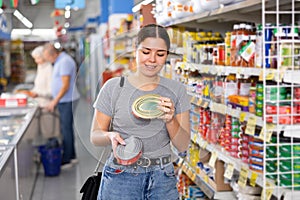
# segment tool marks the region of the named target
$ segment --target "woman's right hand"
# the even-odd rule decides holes
[[[116,149],[119,144],[124,145],[126,145],[125,141],[123,139],[120,135],[119,133],[115,132],[109,132],[108,136],[111,141],[113,151],[114,155],[115,158],[116,156]]]

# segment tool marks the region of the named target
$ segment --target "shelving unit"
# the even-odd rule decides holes
[[[26,73],[26,67],[24,61],[25,56],[24,53],[24,45],[22,41],[18,40],[11,42],[11,49],[10,53],[11,59],[11,74],[10,78],[13,84],[14,83],[22,83],[25,81]]]
[[[179,19],[173,19],[163,24],[168,27],[181,27],[203,29],[219,31],[229,30],[235,22],[242,21],[248,21],[263,24],[263,34],[265,30],[264,24],[269,23],[283,24],[282,23],[296,24],[296,17],[299,17],[300,3],[293,0],[282,1],[270,0],[263,1],[259,0],[246,0],[240,2],[222,7],[215,10],[203,12]],[[267,117],[271,117],[278,119],[283,116],[290,117],[299,116],[293,112],[283,115],[279,114],[278,107],[276,113],[270,114],[264,109],[263,116],[257,116],[252,113],[242,111],[221,103],[217,103],[212,100],[195,93],[189,91],[191,98],[191,103],[205,109],[233,117],[239,119],[239,121],[244,122],[249,126],[258,127],[263,130],[257,137],[263,140],[264,152],[266,152],[266,148],[274,146],[278,149],[285,144],[294,146],[294,142],[288,142],[284,144],[279,143],[279,133],[282,132],[285,137],[299,138],[300,134],[300,125],[296,123],[283,124],[273,120],[272,124],[267,123]],[[246,180],[251,181],[263,188],[262,199],[280,198],[289,199],[295,199],[300,193],[297,189],[291,189],[291,185],[286,186],[282,185],[280,178],[281,174],[279,164],[285,159],[278,155],[274,159],[278,164],[277,171],[273,172],[278,178],[272,179],[267,178],[267,174],[273,173],[267,173],[265,166],[262,173],[256,172],[250,169],[248,165],[233,157],[220,146],[209,142],[205,140],[197,132],[192,135],[193,142],[197,144],[203,149],[207,150],[228,165],[232,166],[231,170],[236,171],[241,174],[246,171]],[[299,82],[299,71],[293,67],[285,68],[278,66],[278,69],[254,68],[250,68],[227,66],[208,65],[192,63],[186,61],[177,63],[176,68],[188,71],[197,71],[201,74],[207,74],[211,76],[225,75],[234,74],[238,76],[259,76],[265,89],[264,96],[267,95],[266,91],[275,88],[279,89],[287,86],[281,86],[280,83],[289,84],[294,90]],[[183,164],[183,170],[204,191],[212,191],[207,189],[205,178],[198,176],[196,171],[187,165],[189,164]],[[277,106],[282,103],[297,102],[292,95],[291,100],[281,100],[271,101]],[[278,141],[274,144],[270,144],[269,141],[272,133],[275,134]],[[264,153],[264,167],[270,159]],[[277,85],[268,85],[267,81],[275,81]],[[283,172],[283,174],[293,173],[300,174],[292,169],[291,172]],[[205,192],[210,199],[213,193]],[[264,100],[264,108],[266,108],[268,100]],[[281,55],[279,48],[277,48],[277,55]],[[299,28],[296,26],[289,26],[288,28]],[[292,156],[292,160],[297,159],[297,157]],[[278,40],[277,47],[281,44]],[[264,54],[263,59],[268,58]],[[293,59],[298,55],[292,55]],[[276,98],[279,99],[279,91]],[[275,28],[279,28],[278,24]],[[264,40],[264,48],[266,43]],[[226,170],[230,170],[228,166]]]
[[[273,68],[254,68],[230,66],[212,65],[193,63],[184,58],[182,62],[177,62],[173,70],[178,69],[185,71],[196,72],[210,76],[225,76],[232,74],[238,77],[243,77],[258,76],[264,87],[263,115],[259,116],[252,112],[245,111],[238,108],[234,108],[229,104],[215,102],[211,99],[189,90],[189,85],[187,85],[188,92],[191,97],[191,103],[206,110],[228,116],[236,119],[245,125],[246,129],[246,134],[263,142],[263,152],[265,152],[270,147],[275,147],[277,154],[275,157],[269,158],[263,153],[263,171],[256,171],[251,169],[247,163],[242,162],[241,158],[235,158],[222,147],[206,140],[200,135],[198,131],[192,132],[192,136],[191,141],[196,144],[202,149],[208,151],[211,155],[210,159],[214,159],[225,163],[226,165],[223,176],[230,179],[233,174],[239,174],[239,186],[244,187],[247,182],[254,186],[257,185],[263,188],[261,199],[296,199],[300,193],[299,187],[292,181],[290,185],[284,185],[280,178],[282,174],[295,174],[300,176],[300,172],[295,169],[281,172],[281,163],[286,160],[291,159],[292,166],[300,156],[293,156],[293,149],[290,157],[286,158],[282,157],[279,149],[286,145],[295,146],[298,142],[289,141],[284,143],[280,142],[282,137],[300,138],[300,122],[279,123],[280,117],[294,117],[300,116],[300,113],[295,113],[293,108],[287,113],[283,114],[279,114],[279,107],[271,114],[264,109],[269,102],[278,107],[283,103],[288,103],[292,105],[297,104],[298,100],[294,98],[295,92],[291,92],[291,99],[278,100],[280,95],[277,91],[277,99],[273,100],[267,99],[267,90],[270,91],[275,88],[278,92],[282,88],[289,87],[293,90],[299,87],[300,70],[293,65],[288,67],[283,67],[279,64],[277,69]],[[228,30],[232,30],[233,24],[244,21],[248,21],[254,23],[263,25],[263,39],[267,23],[282,24],[291,24],[283,26],[290,29],[300,28],[300,26],[293,26],[298,22],[300,15],[300,1],[292,0],[279,1],[279,0],[243,0],[233,4],[222,6],[215,10],[192,14],[189,16],[176,19],[170,19],[161,25],[178,30],[178,27],[183,27],[189,30],[202,30],[217,31],[223,33]],[[219,191],[210,184],[211,179],[206,175],[200,171],[198,167],[193,167],[188,160],[180,159],[178,164],[183,172],[210,198],[218,198],[229,199],[233,197],[233,191]],[[133,44],[137,32],[136,30],[125,34],[119,35],[112,39],[115,44],[120,43],[129,43]],[[128,48],[123,44],[124,48],[114,54],[121,57],[128,57],[132,58],[132,48]],[[277,163],[275,171],[271,172],[266,171],[266,167],[269,161],[273,161]],[[177,46],[173,51],[175,55],[182,55],[186,54],[185,49]],[[273,59],[277,56],[269,57],[263,54],[263,62],[266,59]],[[291,58],[293,61],[299,55],[293,52]],[[266,40],[263,43],[263,52],[265,52]],[[280,48],[277,48],[277,55],[281,55]],[[273,25],[273,28],[280,28],[280,25]],[[280,40],[277,40],[276,45],[281,45]],[[270,85],[271,81],[277,84]],[[268,121],[271,116],[274,120]],[[271,138],[277,140],[271,142]],[[269,178],[275,175],[277,178]]]

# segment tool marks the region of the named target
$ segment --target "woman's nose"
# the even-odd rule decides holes
[[[150,54],[149,61],[154,62],[155,62],[156,58],[155,59],[156,55],[155,52],[151,52]]]

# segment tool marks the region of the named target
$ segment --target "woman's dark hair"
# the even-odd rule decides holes
[[[150,37],[155,38],[160,38],[164,40],[166,44],[168,51],[170,48],[170,39],[168,34],[165,28],[162,26],[155,24],[149,24],[142,27],[137,36],[137,46],[146,39]]]

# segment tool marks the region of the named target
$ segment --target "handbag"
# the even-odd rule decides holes
[[[98,160],[95,170],[94,169],[94,174],[88,177],[87,179],[80,190],[80,193],[83,193],[81,200],[97,200],[98,191],[100,186],[101,178],[102,174],[101,170],[100,172],[98,171],[100,166],[101,162],[102,159],[105,154],[107,148],[105,148],[102,152],[99,159]]]
[[[107,149],[111,149],[109,148],[105,148],[102,152],[99,158],[93,175],[89,176],[85,182],[80,190],[80,193],[83,193],[81,200],[97,200],[98,191],[100,186],[102,174],[103,173],[98,171],[102,160],[104,156],[106,153]],[[109,128],[110,131],[114,130],[112,128],[113,120],[115,112],[115,107],[114,105],[112,119]],[[122,88],[124,84],[124,77],[121,77],[120,82],[120,88]],[[118,92],[118,95],[116,100],[115,101],[115,105],[117,101],[121,92]]]

